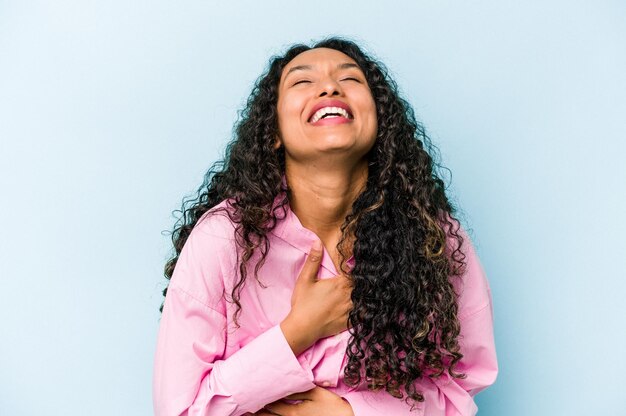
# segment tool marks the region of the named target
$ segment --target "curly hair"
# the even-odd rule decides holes
[[[273,202],[282,190],[281,184],[285,166],[284,146],[274,148],[278,131],[277,110],[278,86],[283,68],[297,55],[310,49],[323,47],[337,50],[354,59],[365,75],[376,105],[378,128],[375,144],[367,155],[369,168],[366,187],[353,203],[352,208],[341,227],[342,236],[337,246],[341,261],[341,270],[353,280],[351,299],[354,306],[348,317],[351,337],[348,343],[344,382],[350,386],[359,386],[364,376],[369,390],[377,391],[383,388],[394,397],[410,399],[416,402],[425,401],[422,392],[416,390],[415,381],[423,376],[440,377],[446,370],[452,377],[465,378],[465,374],[455,372],[454,367],[462,357],[459,345],[458,295],[451,282],[452,277],[461,278],[465,265],[459,221],[453,215],[457,210],[446,195],[444,182],[437,173],[439,166],[432,156],[436,151],[421,124],[417,122],[411,105],[403,99],[384,65],[367,54],[354,41],[334,36],[309,45],[294,44],[281,56],[271,56],[267,70],[258,78],[233,130],[234,137],[227,145],[225,158],[212,164],[193,199],[183,201],[181,214],[171,235],[176,255],[165,264],[165,278],[171,278],[180,253],[193,227],[204,214],[225,199],[233,201],[235,212],[231,219],[236,225],[237,245],[244,255],[238,260],[240,276],[232,291],[231,299],[236,305],[234,324],[241,309],[239,299],[246,277],[246,264],[258,247],[262,255],[254,270],[255,279],[269,248],[267,234],[277,223],[276,211],[289,202],[287,196],[273,209]],[[346,269],[346,242],[353,238],[351,247],[356,266],[351,270]]]

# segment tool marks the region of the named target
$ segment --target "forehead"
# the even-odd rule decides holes
[[[352,58],[340,51],[329,48],[314,48],[301,53],[292,59],[283,69],[281,76],[281,80],[285,78],[291,68],[304,65],[311,66],[313,69],[327,66],[335,67],[340,64],[345,63],[357,63]]]

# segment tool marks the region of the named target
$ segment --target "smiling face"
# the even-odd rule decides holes
[[[339,51],[327,48],[314,48],[298,55],[286,65],[282,72],[279,84],[277,110],[280,136],[277,145],[282,144],[285,148],[286,158],[299,162],[310,162],[330,155],[359,160],[370,150],[374,143],[377,133],[376,106],[364,74],[353,59]]]

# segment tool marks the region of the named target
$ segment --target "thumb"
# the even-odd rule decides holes
[[[317,239],[312,245],[308,255],[303,269],[300,274],[300,277],[304,277],[304,279],[311,281],[317,281],[317,273],[319,269],[320,264],[323,253],[322,244],[321,240]]]

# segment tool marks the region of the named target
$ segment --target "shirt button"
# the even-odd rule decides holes
[[[322,386],[326,387],[330,386],[330,382],[326,381],[323,381],[325,382],[322,382]]]

